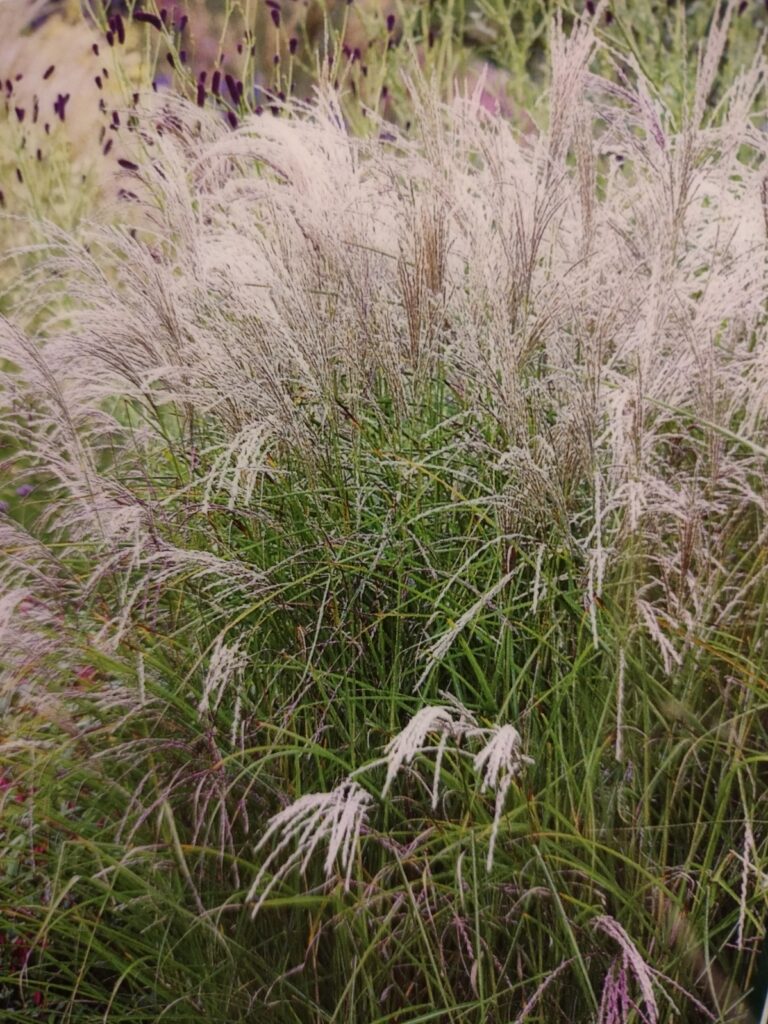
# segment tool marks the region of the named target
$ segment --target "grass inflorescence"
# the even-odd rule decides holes
[[[447,35],[407,6],[381,13],[385,34],[407,22],[396,112],[351,96],[325,59],[310,100],[270,93],[276,116],[264,116],[225,82],[237,111],[181,81],[193,50],[173,65],[180,87],[142,92],[131,103],[132,142],[115,160],[131,213],[35,224],[45,241],[24,250],[0,329],[3,460],[13,487],[0,514],[0,635],[2,654],[0,1005],[8,1021],[551,1022],[761,1021],[765,1014],[760,948],[765,914],[766,672],[766,255],[768,244],[763,52],[747,53],[738,3],[714,13],[693,67],[686,38],[658,36],[679,58],[667,75],[653,75],[652,39],[617,5],[553,14],[533,2],[518,9],[529,58],[516,65],[501,3],[439,6]],[[484,79],[446,97],[451,62],[474,31],[480,53],[513,71],[515,114],[489,102]],[[92,18],[115,47],[168,35],[169,17],[150,8]],[[281,33],[287,3],[260,12]],[[676,6],[663,23],[691,29]]]

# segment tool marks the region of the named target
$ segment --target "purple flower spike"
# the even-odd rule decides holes
[[[157,30],[162,30],[162,23],[159,17],[151,13],[143,12],[136,12],[133,16],[133,20],[140,23],[145,23],[150,25]]]
[[[66,105],[70,98],[70,94],[58,94],[53,108],[55,113],[57,114],[62,122],[65,120],[65,111]]]
[[[24,498],[28,497],[34,489],[31,484],[23,484],[16,488],[16,493],[18,497]]]

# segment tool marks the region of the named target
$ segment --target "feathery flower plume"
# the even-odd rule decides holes
[[[226,645],[220,636],[216,642],[210,658],[208,670],[205,680],[202,694],[196,710],[201,714],[215,712],[221,702],[225,688],[229,685],[237,686],[238,681],[247,664],[247,658],[237,644]]]
[[[434,706],[428,705],[419,710],[400,733],[391,740],[385,749],[387,772],[381,796],[385,797],[393,781],[403,766],[410,764],[416,755],[424,749],[428,737],[435,734],[439,737],[432,792],[433,796],[432,802],[434,808],[437,798],[437,784],[446,741],[450,737],[457,738],[465,733],[467,729],[475,727],[476,723],[471,713],[457,702],[451,706],[442,705]]]
[[[601,1024],[623,1024],[630,1018],[623,1013],[628,1004],[628,979],[630,975],[634,977],[639,989],[643,1005],[644,1019],[649,1024],[658,1024],[659,1013],[654,990],[654,971],[649,967],[624,929],[612,916],[602,915],[592,920],[592,927],[613,939],[621,948],[621,961],[611,969],[606,980],[600,1018]]]
[[[474,769],[482,774],[481,793],[490,788],[496,794],[494,818],[486,863],[487,871],[491,870],[500,821],[509,788],[513,780],[526,766],[534,763],[533,759],[522,753],[522,739],[516,728],[510,724],[493,727],[489,732],[487,742],[474,758]]]
[[[277,844],[261,866],[247,897],[248,902],[256,901],[252,913],[256,915],[272,888],[297,867],[304,873],[313,854],[320,844],[327,843],[323,870],[328,881],[333,875],[337,862],[344,876],[345,889],[349,887],[354,854],[361,830],[365,823],[372,798],[357,782],[346,780],[329,793],[305,794],[271,819],[256,848],[257,853],[275,837]],[[262,882],[279,859],[283,858],[263,889]]]

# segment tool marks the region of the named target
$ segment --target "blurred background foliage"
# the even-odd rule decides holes
[[[391,120],[407,125],[411,112],[405,76],[413,53],[425,75],[449,95],[457,86],[473,88],[483,77],[483,103],[531,130],[546,118],[548,23],[556,10],[568,24],[596,5],[550,0],[269,0],[181,0],[167,4],[118,0],[6,0],[0,8],[0,48],[3,104],[0,108],[0,205],[10,214],[49,219],[71,229],[119,172],[123,138],[131,129],[130,110],[142,89],[176,90],[198,103],[217,106],[234,127],[247,111],[269,111],[271,96],[309,98],[321,74],[338,83],[350,125],[357,131],[366,131],[365,108],[381,110]],[[599,31],[626,71],[635,60],[669,108],[682,112],[690,97],[699,49],[717,6],[710,0],[616,0],[604,6]],[[768,24],[768,5],[762,0],[745,0],[737,7],[719,77],[724,83],[752,57]]]

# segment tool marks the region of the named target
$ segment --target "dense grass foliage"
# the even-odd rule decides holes
[[[398,86],[400,111],[351,108],[327,66],[309,103],[271,97],[277,116],[222,105],[162,90],[132,99],[130,155],[119,168],[125,216],[46,225],[44,246],[21,250],[0,333],[0,413],[9,498],[0,515],[0,631],[4,733],[0,747],[0,1006],[7,1021],[552,1022],[766,1021],[760,951],[766,902],[766,458],[768,203],[764,57],[744,33],[737,3],[714,15],[693,68],[685,34],[712,10],[671,8],[649,33],[654,5],[551,17],[542,5],[519,5],[526,55],[519,64],[506,33],[508,6],[489,3],[441,5],[434,17],[460,26],[430,39],[426,9],[396,8],[414,44]],[[513,72],[508,99],[527,104],[546,81],[546,101],[520,117],[489,105],[483,81],[449,100],[414,48],[455,56],[474,30],[480,52]]]

